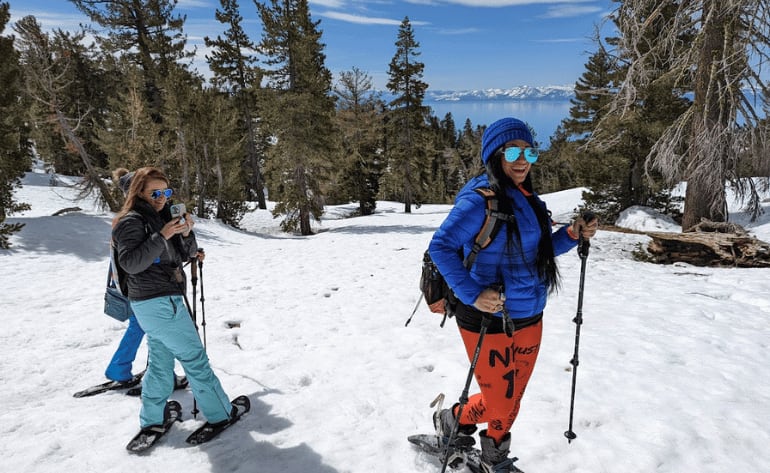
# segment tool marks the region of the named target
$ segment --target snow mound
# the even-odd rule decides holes
[[[631,206],[620,213],[618,218],[615,223],[616,226],[638,231],[680,232],[682,227],[672,218],[657,211],[651,208],[643,206]]]

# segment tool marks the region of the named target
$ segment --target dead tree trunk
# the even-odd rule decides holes
[[[683,262],[698,266],[765,268],[770,266],[770,245],[749,235],[740,225],[703,220],[690,231],[681,233],[669,233],[651,232],[646,234],[653,239],[647,246],[653,262],[668,264],[676,262]]]
[[[56,121],[65,139],[77,152],[86,168],[87,178],[91,185],[95,186],[99,191],[102,197],[112,212],[118,212],[121,207],[93,165],[90,157],[82,141],[61,110],[57,109],[55,111]]]

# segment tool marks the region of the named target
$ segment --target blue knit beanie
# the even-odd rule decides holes
[[[520,120],[511,117],[507,117],[496,121],[489,126],[484,132],[482,138],[482,149],[481,154],[482,160],[485,165],[491,155],[507,142],[517,139],[524,140],[532,146],[536,145],[535,144],[528,126]]]

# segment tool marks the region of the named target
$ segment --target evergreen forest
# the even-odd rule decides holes
[[[8,236],[21,228],[5,219],[27,207],[12,196],[34,155],[44,156],[52,172],[82,177],[82,195],[95,194],[109,211],[119,211],[124,198],[113,180],[113,170],[157,166],[171,178],[176,197],[200,218],[216,218],[236,228],[246,212],[275,203],[273,212],[286,232],[311,235],[311,221],[322,219],[324,206],[356,201],[359,215],[373,214],[378,200],[401,201],[405,213],[425,203],[449,203],[465,182],[481,171],[479,155],[483,127],[469,120],[457,125],[450,114],[437,118],[425,103],[425,66],[420,60],[419,32],[406,16],[393,34],[393,56],[387,67],[387,91],[375,90],[370,73],[355,67],[334,76],[326,65],[322,21],[313,19],[307,0],[257,0],[241,6],[237,0],[220,0],[213,19],[220,34],[205,39],[209,77],[192,68],[184,30],[186,19],[175,10],[177,0],[69,0],[93,23],[93,29],[44,31],[33,15],[10,24],[10,3],[0,2],[0,242],[0,248],[9,247]],[[571,107],[532,172],[536,190],[541,193],[586,186],[585,203],[608,224],[630,205],[646,205],[680,219],[685,231],[703,219],[726,222],[725,185],[733,184],[755,218],[770,175],[770,85],[766,72],[770,51],[770,0],[665,0],[615,0],[611,16],[613,37],[595,36],[595,48],[576,83]],[[251,39],[243,29],[245,19],[260,21],[262,36]],[[684,202],[676,202],[670,190],[682,180],[688,183]]]

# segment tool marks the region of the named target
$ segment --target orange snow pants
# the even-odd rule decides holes
[[[468,403],[463,409],[462,416],[459,420],[461,424],[472,424],[487,423],[487,436],[492,437],[498,444],[510,430],[518,414],[521,400],[538,356],[542,334],[542,321],[516,331],[512,338],[503,333],[485,334],[475,370],[475,377],[481,392],[470,396]],[[480,334],[460,328],[460,333],[470,360],[472,361]]]

